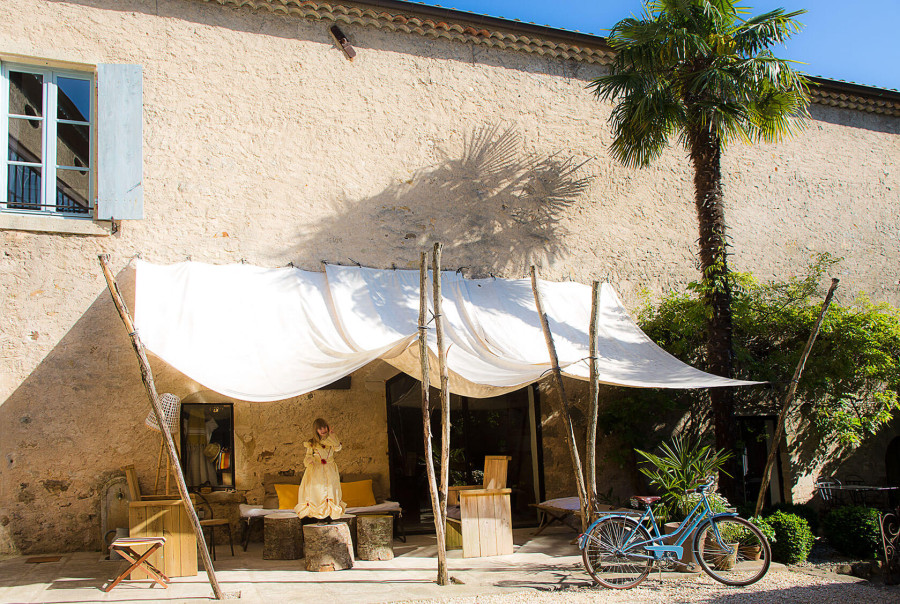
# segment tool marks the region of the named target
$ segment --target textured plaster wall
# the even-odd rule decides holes
[[[136,359],[107,295],[96,257],[108,252],[126,291],[133,276],[125,264],[137,251],[151,262],[237,262],[318,269],[322,260],[380,267],[411,267],[434,240],[445,243],[444,265],[474,275],[523,276],[533,262],[547,279],[610,279],[631,306],[643,288],[657,295],[694,279],[695,232],[691,172],[681,149],[670,150],[652,168],[633,172],[607,157],[609,106],[597,103],[584,88],[602,67],[355,26],[343,26],[359,56],[351,63],[331,43],[327,23],[179,0],[84,0],[69,2],[21,0],[0,3],[0,52],[51,61],[139,63],[144,67],[144,220],[123,223],[117,235],[103,237],[0,230],[0,288],[4,306],[0,319],[0,553],[99,547],[98,488],[124,463],[135,463],[147,488],[159,445],[154,433],[133,426],[148,412]],[[897,274],[900,178],[893,166],[900,150],[899,121],[846,110],[814,108],[815,120],[806,132],[784,145],[731,146],[724,161],[734,268],[780,278],[801,271],[811,253],[828,251],[842,256],[842,298],[863,290],[879,300],[900,302]],[[250,500],[260,497],[259,477],[296,467],[298,428],[320,413],[346,427],[341,463],[354,473],[374,475],[382,494],[388,490],[383,394],[354,387],[351,392],[325,392],[283,403],[236,406],[243,450],[237,452]],[[159,392],[188,393],[201,387],[155,361]],[[545,441],[560,420],[545,416]],[[552,460],[561,469],[564,450]]]

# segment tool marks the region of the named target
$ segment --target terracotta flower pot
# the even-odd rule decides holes
[[[739,547],[739,551],[742,557],[748,560],[759,560],[761,557],[762,550],[761,546],[751,546],[743,545]]]

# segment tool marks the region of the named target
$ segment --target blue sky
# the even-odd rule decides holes
[[[774,49],[780,57],[804,62],[799,69],[809,74],[866,85],[900,90],[900,45],[897,41],[897,31],[900,26],[900,0],[744,0],[743,4],[755,14],[782,7],[789,10],[806,9],[807,13],[799,19],[806,26],[781,49]],[[439,2],[419,0],[423,4],[438,5],[459,10],[513,19],[604,36],[613,25],[623,18],[640,13],[641,0],[443,0]]]

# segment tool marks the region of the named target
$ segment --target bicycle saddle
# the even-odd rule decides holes
[[[631,500],[642,506],[650,506],[655,503],[661,500],[661,497],[657,496],[632,496]]]

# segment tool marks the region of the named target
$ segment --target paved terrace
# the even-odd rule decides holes
[[[515,530],[516,551],[513,555],[463,560],[459,551],[450,552],[450,575],[460,583],[444,587],[436,586],[436,547],[433,535],[410,536],[408,543],[394,542],[395,559],[387,562],[358,561],[352,570],[316,574],[303,570],[303,561],[262,560],[262,543],[252,543],[246,553],[237,547],[232,558],[227,546],[217,546],[216,575],[226,597],[254,603],[328,602],[332,604],[411,601],[454,602],[634,602],[638,601],[669,602],[703,601],[733,604],[767,602],[861,602],[876,604],[900,601],[900,591],[869,586],[854,579],[830,574],[811,575],[792,571],[774,563],[771,572],[756,585],[742,589],[720,586],[704,575],[668,573],[654,573],[638,588],[624,592],[595,587],[582,567],[579,552],[571,542],[575,534],[565,529],[548,529],[535,538],[533,529]],[[121,571],[126,563],[103,560],[99,551],[62,554],[58,562],[28,563],[28,557],[16,557],[0,561],[0,602],[76,603],[81,602],[212,602],[212,592],[203,569],[196,577],[175,578],[167,590],[155,585],[151,581],[123,582],[107,594],[100,589]]]

